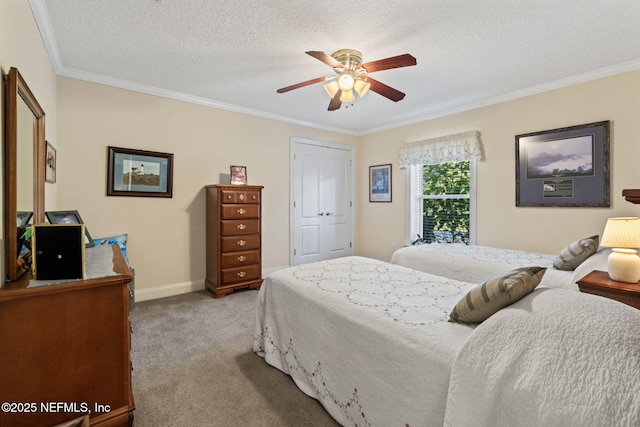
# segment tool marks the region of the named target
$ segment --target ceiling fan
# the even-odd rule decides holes
[[[331,99],[328,110],[333,111],[339,109],[343,103],[349,103],[355,100],[354,90],[362,98],[367,91],[371,90],[395,102],[402,100],[406,94],[393,88],[370,77],[369,74],[373,72],[416,65],[416,58],[409,54],[405,54],[365,63],[362,63],[362,54],[358,51],[350,49],[344,49],[334,52],[331,56],[321,51],[309,51],[305,53],[323,62],[333,68],[335,75],[320,77],[278,89],[276,93],[283,93],[320,82],[325,82],[324,87]]]

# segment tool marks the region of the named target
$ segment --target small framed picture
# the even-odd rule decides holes
[[[56,183],[56,149],[46,140],[45,165],[45,182],[50,183]]]
[[[370,166],[370,170],[369,179],[370,187],[369,202],[391,202],[392,198],[391,187],[392,183],[391,164],[386,164],[384,165]]]
[[[230,168],[230,184],[235,185],[246,185],[247,183],[246,166],[235,166],[231,165]]]
[[[84,224],[84,223],[78,211],[76,210],[70,210],[68,211],[49,211],[45,212],[45,215],[50,224]],[[84,227],[85,235],[85,243],[86,247],[93,247],[94,243],[92,238],[86,226]]]
[[[27,226],[33,215],[33,212],[29,211],[18,211],[17,214],[17,224],[18,228],[23,228]]]

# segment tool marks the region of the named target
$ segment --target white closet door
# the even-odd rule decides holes
[[[353,254],[352,240],[353,236],[352,181],[352,150],[342,149],[304,143],[292,143],[293,214],[292,241],[293,245],[292,264],[296,265],[345,256]]]

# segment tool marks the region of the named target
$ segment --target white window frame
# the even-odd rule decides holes
[[[423,188],[422,175],[423,165],[413,165],[407,168],[407,181],[409,184],[407,187],[407,198],[408,202],[407,217],[406,244],[409,245],[416,240],[419,233],[422,237],[423,232],[422,227],[422,214],[423,199],[434,198],[469,198],[470,202],[469,223],[469,234],[470,244],[476,245],[476,224],[477,204],[476,200],[477,176],[477,160],[471,158],[470,163],[470,188],[468,197],[465,195],[450,195],[428,196],[423,196]]]

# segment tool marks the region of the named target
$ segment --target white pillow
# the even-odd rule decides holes
[[[571,283],[573,284],[594,270],[608,271],[607,266],[607,261],[608,257],[611,252],[611,249],[602,249],[597,252],[588,258],[575,269],[571,278]]]

